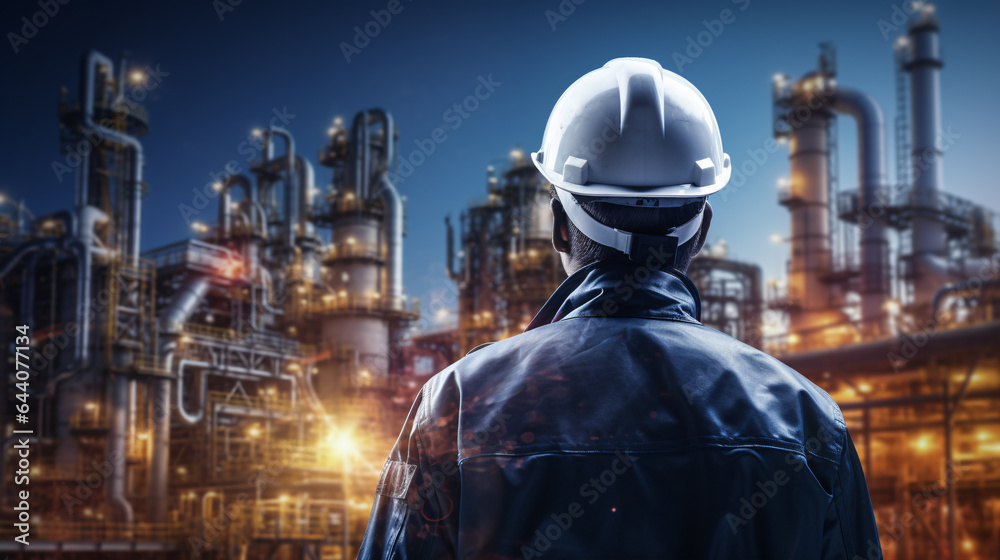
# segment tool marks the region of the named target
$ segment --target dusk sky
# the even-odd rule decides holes
[[[193,235],[179,209],[231,159],[247,164],[239,149],[253,127],[266,126],[276,112],[285,114],[299,151],[313,160],[320,188],[329,183],[331,170],[318,165],[317,155],[333,116],[349,119],[359,110],[382,106],[394,115],[401,134],[399,148],[404,157],[441,125],[448,136],[399,189],[409,199],[404,280],[407,294],[426,303],[446,290],[444,216],[456,216],[470,200],[485,196],[485,167],[504,163],[511,148],[537,149],[549,111],[562,91],[578,77],[617,56],[649,56],[693,82],[712,104],[736,172],[726,195],[711,198],[715,211],[711,239],[726,239],[732,257],[761,264],[768,279],[781,276],[788,247],[771,241],[772,234],[788,235],[788,212],[776,203],[776,181],[788,173],[787,147],[770,154],[748,177],[741,177],[740,167],[771,138],[771,76],[783,71],[795,78],[815,68],[819,41],[832,41],[838,49],[838,82],[874,95],[886,115],[890,157],[894,154],[892,124],[895,114],[892,44],[902,1],[793,2],[773,0],[718,0],[695,3],[558,0],[454,3],[405,0],[373,39],[345,56],[342,43],[355,43],[356,32],[392,3],[387,0],[345,2],[244,0],[125,2],[69,0],[30,39],[12,39],[40,8],[37,0],[2,2],[3,64],[0,192],[23,200],[36,215],[72,207],[72,174],[58,178],[52,163],[65,161],[58,151],[57,99],[62,85],[75,97],[80,55],[94,48],[115,59],[122,50],[130,50],[132,65],[159,70],[160,80],[143,101],[150,115],[150,133],[142,139],[146,155],[143,248],[152,248]],[[995,177],[997,116],[991,100],[1000,85],[995,54],[1000,51],[1000,3],[943,1],[937,7],[941,18],[943,126],[956,140],[944,156],[946,190],[1000,211],[1000,194]],[[855,128],[850,119],[840,117],[840,186],[856,188]],[[448,120],[446,110],[475,92],[481,78],[494,82],[494,91],[461,121]],[[215,201],[198,218],[214,223]],[[730,23],[714,22],[728,9]],[[701,32],[704,46],[691,47]]]

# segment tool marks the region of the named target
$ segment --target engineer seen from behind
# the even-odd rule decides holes
[[[877,529],[860,461],[837,404],[823,391],[778,360],[700,323],[700,297],[684,271],[703,245],[713,216],[706,198],[724,188],[732,171],[712,108],[693,84],[648,59],[621,57],[583,76],[569,87],[554,106],[540,148],[531,158],[552,186],[553,245],[569,275],[520,335],[478,347],[428,381],[416,398],[402,432],[382,470],[359,558],[425,559],[674,558],[763,559],[882,558]]]

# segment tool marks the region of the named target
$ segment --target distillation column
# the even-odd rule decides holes
[[[783,195],[782,203],[788,207],[791,215],[791,255],[788,272],[790,350],[798,350],[814,346],[823,328],[838,321],[839,315],[833,308],[833,292],[829,283],[824,282],[824,277],[831,270],[832,260],[830,237],[828,182],[828,131],[830,124],[830,113],[826,107],[827,97],[826,83],[822,74],[814,73],[806,76],[792,86],[785,100],[786,111],[783,117],[789,126],[790,185],[788,194]],[[776,88],[783,85],[776,81]]]
[[[912,239],[912,251],[917,273],[914,285],[914,305],[917,310],[928,310],[935,294],[942,282],[940,266],[934,266],[946,257],[947,243],[944,226],[939,217],[940,207],[939,194],[943,185],[940,86],[940,71],[943,65],[939,52],[939,24],[932,5],[924,4],[914,15],[907,30],[911,47],[910,58],[905,67],[911,74],[912,158],[913,180],[910,203],[913,208]]]

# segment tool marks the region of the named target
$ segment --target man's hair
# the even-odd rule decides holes
[[[605,225],[626,231],[654,235],[665,235],[672,228],[682,225],[704,209],[704,201],[698,201],[675,207],[641,207],[627,206],[604,202],[596,202],[579,199],[583,209],[594,218]],[[617,258],[627,258],[624,254],[613,248],[595,242],[582,233],[567,215],[571,259],[581,267],[596,261]],[[675,265],[677,269],[685,271],[694,255],[691,250],[699,241],[701,234],[700,230],[690,240],[678,247]],[[550,184],[549,191],[551,196],[556,199],[556,188]]]

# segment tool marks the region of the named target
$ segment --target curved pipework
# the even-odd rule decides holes
[[[169,379],[157,379],[152,386],[153,411],[154,415],[150,467],[150,499],[153,521],[158,522],[165,521],[168,498],[168,474],[170,429],[169,420],[171,384]],[[167,371],[172,371],[174,354],[177,346],[177,336],[201,303],[202,299],[207,295],[210,284],[208,276],[192,275],[186,279],[179,291],[172,296],[170,302],[160,316],[158,326],[164,352],[164,366]],[[178,396],[182,396],[182,376],[178,373]]]
[[[80,210],[78,224],[78,241],[75,245],[78,255],[78,262],[77,313],[81,323],[76,333],[78,369],[88,368],[90,364],[90,296],[92,285],[92,268],[93,246],[97,238],[96,225],[107,223],[109,218],[106,213],[95,207],[85,204]]]
[[[182,360],[178,363],[177,380],[178,385],[177,398],[178,410],[184,421],[190,424],[196,424],[204,419],[208,405],[208,376],[215,372],[219,372],[243,374],[259,377],[275,377],[271,372],[233,366],[214,364],[207,362],[192,360]],[[184,403],[184,371],[188,366],[202,368],[199,372],[199,382],[198,393],[200,397],[199,408],[194,414],[186,409]],[[290,399],[292,408],[296,406],[297,380],[293,375],[281,374],[276,377],[290,383]]]
[[[404,213],[403,202],[398,192],[392,184],[386,173],[380,176],[381,186],[377,194],[383,198],[388,212],[387,225],[387,239],[388,258],[387,277],[386,281],[391,304],[403,307],[405,302],[402,301],[403,289],[402,284]]]
[[[887,184],[885,130],[883,113],[875,100],[870,96],[855,90],[838,87],[832,99],[832,110],[853,116],[857,124],[858,136],[858,158],[860,217],[860,279],[862,331],[867,334],[878,335],[887,332],[883,308],[888,296],[888,244],[884,219],[885,191]]]
[[[250,179],[244,175],[231,175],[226,178],[223,184],[220,194],[220,198],[218,212],[218,221],[221,231],[222,238],[228,238],[231,234],[232,219],[231,204],[231,189],[235,186],[240,187],[245,201],[256,200],[256,193]]]
[[[283,310],[273,307],[270,302],[270,296],[273,289],[273,279],[269,270],[261,266],[260,271],[260,275],[264,288],[262,292],[262,305],[267,312],[274,314],[284,314]]]
[[[129,256],[131,266],[138,269],[140,250],[141,193],[142,175],[142,168],[144,164],[144,158],[142,145],[137,138],[97,124],[93,118],[95,99],[95,82],[98,66],[103,66],[110,76],[113,66],[109,58],[95,51],[91,51],[85,56],[84,79],[82,86],[83,100],[81,104],[83,121],[82,126],[94,130],[110,141],[126,146],[132,151],[132,157],[130,162],[132,197],[130,202],[129,227],[124,253]]]
[[[178,292],[173,295],[169,304],[162,314],[159,320],[160,334],[175,335],[180,332],[208,291],[209,285],[209,277],[200,275],[193,275],[187,279]]]
[[[392,115],[383,109],[376,108],[369,111],[378,121],[382,123],[382,130],[384,131],[385,169],[379,169],[378,172],[394,172],[396,163],[395,144],[395,130],[394,121]]]
[[[285,161],[283,165],[285,173],[284,204],[285,217],[284,221],[286,240],[286,246],[290,248],[294,246],[296,238],[295,231],[298,213],[297,209],[298,201],[296,194],[297,185],[295,179],[295,150],[293,137],[289,131],[280,127],[272,126],[269,130],[275,135],[282,137],[286,143]]]

